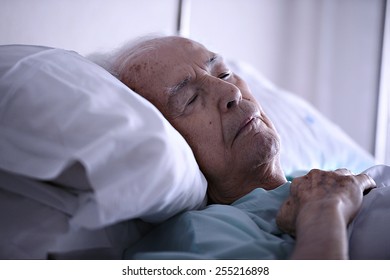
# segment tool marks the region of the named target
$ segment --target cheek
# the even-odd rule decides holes
[[[249,101],[254,104],[256,104],[256,108],[257,106],[260,111],[261,109],[261,107],[259,103],[256,99],[247,88],[246,90],[242,89],[241,89],[242,97],[244,99]]]
[[[246,82],[239,77],[240,76],[235,75],[234,83],[238,88],[239,86],[240,90],[247,92],[250,92],[249,88]]]
[[[193,149],[199,152],[202,152],[209,149],[218,142],[217,132],[218,130],[214,125],[214,121],[208,120],[203,122],[189,123],[186,125],[181,125],[179,129],[178,129],[189,144]]]
[[[245,99],[249,101],[251,101],[255,103],[260,107],[260,106],[255,98],[252,94],[251,91],[246,83],[241,78],[237,77],[235,83],[235,84],[240,90],[243,97],[243,99]]]
[[[176,128],[183,136],[192,149],[198,162],[201,167],[206,167],[211,164],[215,164],[215,162],[219,159],[221,154],[223,154],[223,146],[221,143],[221,131],[217,124],[219,123],[214,120],[204,118],[206,119],[201,120],[198,118],[196,121],[180,122],[180,124],[174,125]]]

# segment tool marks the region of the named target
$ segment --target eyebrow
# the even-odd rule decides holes
[[[192,79],[190,75],[188,74],[185,78],[173,86],[172,87],[168,87],[167,91],[169,95],[169,97],[171,97],[177,94],[178,92],[189,84],[191,80]]]
[[[185,78],[176,84],[170,87],[168,87],[167,91],[170,98],[174,96],[191,82],[192,78],[189,74],[185,77]],[[213,54],[206,62],[205,64],[207,68],[211,67],[215,62],[221,59],[221,56],[217,54]]]

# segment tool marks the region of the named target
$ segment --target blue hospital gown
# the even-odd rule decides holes
[[[294,239],[290,236],[281,232],[276,225],[275,216],[282,203],[288,195],[290,182],[270,191],[259,188],[238,200],[231,205],[221,205],[217,204],[211,205],[202,210],[189,211],[178,215],[164,223],[155,229],[146,237],[126,251],[124,258],[158,259],[285,259],[289,257],[294,246]]]
[[[260,188],[256,189],[230,205],[210,205],[204,209],[185,212],[177,215],[154,229],[145,237],[125,252],[124,257],[131,259],[135,258],[144,259],[289,259],[295,244],[294,238],[280,231],[276,224],[275,219],[277,212],[284,200],[288,197],[290,181],[273,190],[269,191]],[[390,166],[375,166],[366,171],[376,181],[378,188],[372,191],[364,197],[362,206],[357,216],[348,229],[349,237],[350,259],[390,259],[390,187]]]

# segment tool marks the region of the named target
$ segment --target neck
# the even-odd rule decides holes
[[[208,193],[210,203],[214,203],[229,204],[249,193],[256,188],[262,188],[266,190],[272,190],[287,182],[283,171],[280,165],[279,159],[276,159],[272,162],[255,167],[251,172],[243,174],[246,176],[241,176],[234,178],[230,177],[216,183],[214,183],[209,180]]]
[[[278,157],[275,161],[265,164],[256,169],[256,174],[257,178],[255,184],[256,182],[257,186],[265,189],[268,190],[274,189],[288,181],[285,179],[285,175],[281,167],[279,158]]]

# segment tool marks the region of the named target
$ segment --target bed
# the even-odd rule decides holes
[[[206,188],[207,183],[195,160],[191,149],[179,133],[170,125],[153,105],[128,88],[105,70],[85,56],[71,50],[42,46],[22,44],[24,45],[0,45],[0,259],[113,259],[142,257],[136,249],[148,238],[157,238],[162,225],[169,223],[184,213],[192,213],[207,208]],[[274,123],[281,137],[282,144],[281,159],[284,170],[289,179],[313,168],[330,170],[345,167],[356,173],[361,172],[375,164],[374,158],[357,144],[343,131],[307,102],[293,94],[277,87],[254,67],[241,61],[231,60],[229,64],[231,69],[247,81],[252,91]],[[167,253],[162,256],[157,253],[144,258],[207,258],[211,256],[197,254],[171,255]]]

